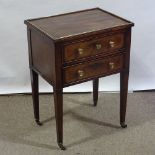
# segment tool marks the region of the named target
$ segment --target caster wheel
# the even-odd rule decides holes
[[[62,143],[58,143],[58,147],[59,146],[61,150],[66,150],[66,146],[65,148]]]
[[[43,124],[38,120],[36,120],[37,125],[42,126]]]
[[[126,122],[121,122],[120,124],[122,128],[127,128],[127,124],[124,123]]]

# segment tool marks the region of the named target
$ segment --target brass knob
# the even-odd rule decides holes
[[[109,63],[110,69],[114,69],[115,65],[113,62],[111,62]]]
[[[102,45],[100,44],[96,44],[96,49],[98,50],[102,48]]]
[[[110,41],[109,43],[112,48],[115,46],[115,42],[114,41]]]
[[[80,48],[78,50],[79,55],[82,55],[84,53],[84,49]]]
[[[82,70],[78,70],[79,77],[83,77],[84,75],[84,71]]]

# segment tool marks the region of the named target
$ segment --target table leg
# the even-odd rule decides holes
[[[40,123],[39,108],[39,99],[38,84],[38,75],[34,70],[30,69],[31,80],[32,92],[33,103],[34,113],[35,120],[38,125],[42,125],[41,121]]]
[[[93,80],[93,96],[94,106],[98,105],[97,104],[98,98],[98,91],[99,79],[97,78]]]
[[[120,75],[120,124],[122,128],[126,128],[127,127],[127,123],[126,125],[125,123],[126,110],[127,102],[128,86],[128,79],[129,73],[127,72],[121,72]]]
[[[63,91],[62,87],[61,89],[54,88],[54,98],[55,108],[55,112],[56,124],[57,138],[58,146],[63,150],[67,149],[63,146]]]

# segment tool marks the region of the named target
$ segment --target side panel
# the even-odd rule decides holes
[[[31,55],[32,59],[32,64],[31,64],[33,69],[37,71],[40,75],[50,83],[52,84],[53,83],[54,73],[54,61],[55,57],[54,52],[55,48],[54,47],[54,43],[50,39],[43,35],[38,33],[38,32],[31,30],[31,45],[32,51]]]

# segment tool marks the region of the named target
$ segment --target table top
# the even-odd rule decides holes
[[[25,20],[25,24],[30,25],[35,28],[47,35],[54,40],[56,40],[77,36],[83,34],[87,34],[95,32],[104,31],[114,28],[118,28],[119,29],[129,26],[133,26],[133,23],[115,15],[103,10],[99,8],[95,8],[91,9],[74,12],[58,15],[47,17],[39,18],[35,19]]]

